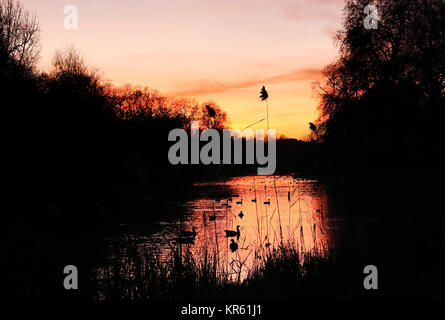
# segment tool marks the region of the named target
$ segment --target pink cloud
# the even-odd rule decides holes
[[[315,69],[307,68],[305,69],[301,69],[290,73],[273,76],[261,79],[249,80],[233,83],[227,83],[216,81],[210,81],[202,83],[194,88],[170,93],[171,95],[184,96],[193,96],[202,94],[217,93],[225,92],[234,89],[240,89],[264,85],[306,80],[315,80],[321,76],[321,69]]]

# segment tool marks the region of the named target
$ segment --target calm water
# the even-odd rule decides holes
[[[202,256],[206,253],[218,257],[218,268],[226,274],[233,274],[234,279],[237,277],[244,278],[260,256],[283,242],[295,245],[302,253],[309,252],[322,255],[330,248],[335,248],[342,222],[333,218],[329,207],[326,189],[316,181],[297,179],[290,176],[251,176],[233,178],[227,181],[200,183],[193,185],[197,195],[192,200],[174,203],[180,213],[175,217],[160,221],[156,227],[144,230],[143,226],[122,226],[123,232],[114,239],[110,239],[110,252],[108,259],[111,264],[115,261],[122,265],[130,263],[128,259],[130,254],[137,254],[142,261],[147,252],[155,252],[158,257],[166,260],[172,257],[173,252],[190,253],[196,258]],[[239,225],[239,236],[227,237],[225,230],[237,231]],[[100,279],[101,269],[97,275]],[[188,234],[194,230],[196,234]]]

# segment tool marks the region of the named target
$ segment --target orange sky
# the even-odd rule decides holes
[[[270,127],[277,129],[277,134],[300,138],[308,132],[308,123],[317,117],[316,107],[317,103],[311,89],[311,82],[318,79],[320,69],[335,58],[337,52],[332,39],[334,31],[340,28],[344,0],[119,0],[112,1],[100,0],[22,0],[26,9],[36,12],[42,28],[42,68],[47,68],[55,50],[74,45],[84,56],[88,63],[102,70],[105,78],[117,85],[128,83],[151,87],[167,95],[193,97],[201,101],[212,99],[222,106],[228,113],[233,128],[242,128],[265,117],[265,105],[258,100],[259,88],[264,84],[269,91]],[[76,5],[79,12],[79,30],[64,30],[64,5]],[[263,122],[255,127],[263,128],[267,125]]]

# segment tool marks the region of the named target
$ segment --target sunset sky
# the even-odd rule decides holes
[[[89,64],[102,70],[105,78],[117,85],[128,83],[158,89],[162,94],[197,98],[201,102],[212,98],[227,111],[233,128],[242,128],[265,117],[265,105],[258,100],[259,88],[264,84],[270,93],[270,126],[277,129],[277,134],[300,139],[308,130],[308,122],[317,119],[316,109],[317,101],[311,89],[311,82],[320,78],[320,69],[334,59],[337,53],[332,37],[341,24],[343,0],[119,0],[113,1],[105,0],[22,0],[26,9],[36,13],[40,22],[42,43],[41,67],[47,69],[54,51],[74,44]],[[64,5],[76,5],[79,11],[79,30],[64,30]],[[263,122],[255,127],[263,128],[267,125]]]

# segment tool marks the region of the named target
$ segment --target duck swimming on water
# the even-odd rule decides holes
[[[229,246],[232,252],[235,252],[238,248],[238,244],[232,239],[231,238],[231,242]]]
[[[237,231],[229,230],[225,230],[226,236],[227,237],[235,237],[235,236],[239,238],[240,236],[240,227],[239,225],[236,227]]]

